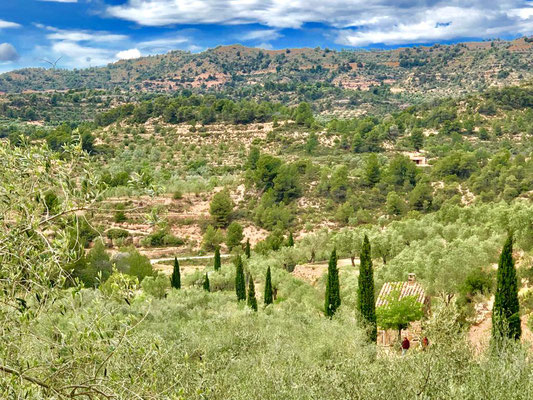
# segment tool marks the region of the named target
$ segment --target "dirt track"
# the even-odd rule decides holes
[[[313,285],[319,280],[321,276],[327,272],[328,264],[325,260],[324,262],[311,263],[299,265],[297,265],[292,273],[294,276],[307,282]],[[339,259],[337,263],[338,268],[347,268],[352,266],[351,259],[347,258],[345,259]],[[359,263],[359,259],[356,259],[355,261],[356,267]]]

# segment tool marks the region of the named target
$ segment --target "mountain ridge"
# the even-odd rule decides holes
[[[436,95],[463,93],[469,90],[513,84],[521,80],[533,77],[533,42],[526,37],[509,41],[471,42],[448,45],[421,46],[388,50],[340,50],[302,48],[275,50],[268,50],[235,45],[219,46],[200,53],[192,53],[176,50],[163,54],[143,57],[130,60],[121,60],[106,66],[72,70],[60,69],[28,68],[0,74],[0,92],[8,93],[34,91],[81,89],[125,89],[141,92],[169,92],[186,89],[202,91],[231,90],[273,83],[328,84],[345,90],[366,91],[385,85],[395,92],[404,92],[416,94],[436,92]]]

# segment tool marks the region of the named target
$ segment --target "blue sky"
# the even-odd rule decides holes
[[[241,43],[245,45],[266,48],[306,47],[355,48],[384,48],[410,45],[443,43],[494,38],[508,39],[533,34],[533,0],[480,0],[476,1],[402,0],[0,0],[0,72],[28,66],[49,66],[43,59],[54,60],[60,57],[58,68],[79,68],[102,65],[122,59],[162,53],[175,49],[197,52],[219,45]]]

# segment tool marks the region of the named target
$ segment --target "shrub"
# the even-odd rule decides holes
[[[239,246],[240,245],[242,240],[243,240],[243,230],[242,226],[238,223],[236,222],[232,222],[229,226],[227,230],[226,241],[226,243],[230,251],[235,247]]]
[[[117,228],[111,228],[106,232],[106,236],[110,239],[114,239],[125,238],[129,237],[129,232],[123,229]]]
[[[134,248],[128,248],[127,250],[119,253],[114,256],[113,261],[120,272],[137,277],[140,283],[146,276],[152,276],[154,272],[150,261],[147,257],[142,255]]]
[[[149,247],[174,246],[179,246],[184,244],[184,240],[171,234],[168,229],[160,229],[147,236],[142,240],[142,244]]]
[[[148,294],[154,297],[159,298],[163,298],[166,296],[167,290],[170,286],[169,278],[164,275],[160,274],[156,276],[148,276],[143,279],[141,285],[142,289]]]
[[[224,190],[215,194],[210,204],[210,213],[217,227],[224,227],[228,225],[230,216],[233,210],[234,206],[233,200],[231,198],[228,190]]]
[[[137,278],[133,276],[121,273],[115,270],[106,282],[99,287],[99,290],[107,296],[112,297],[120,301],[124,299],[132,300],[135,296],[135,293],[139,286],[139,282]]]
[[[211,224],[207,228],[205,233],[203,237],[203,241],[202,246],[204,250],[209,251],[214,251],[223,242],[224,238],[222,231],[213,227]]]
[[[117,223],[125,222],[127,219],[124,211],[120,210],[116,210],[114,214],[114,222]]]

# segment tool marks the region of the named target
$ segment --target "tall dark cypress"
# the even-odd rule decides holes
[[[208,292],[210,292],[210,284],[208,276],[208,274],[206,271],[205,278],[203,284],[203,289],[207,291]]]
[[[265,283],[264,302],[265,306],[273,303],[272,285],[271,278],[271,271],[270,266],[269,266],[266,273]]]
[[[245,254],[247,258],[250,258],[251,256],[251,248],[249,239],[247,239],[245,247]]]
[[[360,269],[358,281],[358,290],[357,307],[360,314],[363,318],[369,329],[369,339],[375,342],[377,338],[376,312],[375,307],[375,295],[374,288],[373,269],[371,255],[371,246],[367,236],[365,235],[362,246],[360,257]]]
[[[292,232],[289,232],[289,235],[287,245],[289,247],[293,247],[294,245],[294,240]]]
[[[256,312],[258,308],[255,293],[255,285],[253,279],[253,278],[250,274],[249,279],[249,285],[248,292],[247,305]]]
[[[235,287],[237,297],[237,301],[246,300],[246,295],[245,280],[243,264],[241,257],[238,255],[235,261],[236,268]]]
[[[507,239],[502,250],[499,261],[497,275],[497,285],[492,315],[492,339],[508,338],[518,340],[521,335],[521,324],[519,310],[518,289],[518,285],[515,266],[512,254],[513,248],[513,238],[511,233]]]
[[[173,271],[171,277],[171,287],[178,289],[182,288],[181,287],[181,280],[179,263],[176,257],[175,256]]]
[[[214,269],[215,271],[219,271],[221,267],[221,263],[220,248],[218,245],[215,250],[214,259]]]
[[[341,304],[339,282],[339,278],[337,266],[337,262],[336,249],[334,249],[331,254],[328,267],[328,273],[326,285],[325,306],[325,316],[332,317],[340,305]]]

